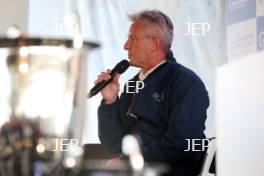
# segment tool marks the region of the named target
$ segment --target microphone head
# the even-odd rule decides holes
[[[118,63],[112,71],[112,73],[115,73],[116,72],[120,74],[124,73],[128,68],[130,65],[128,61],[126,60],[122,60],[122,61]]]

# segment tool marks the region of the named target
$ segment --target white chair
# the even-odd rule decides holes
[[[210,173],[210,169],[214,156],[215,158],[216,148],[216,139],[214,138],[209,138],[209,142],[210,141],[204,157],[204,159],[201,171],[199,175],[200,176],[215,176],[215,174]]]

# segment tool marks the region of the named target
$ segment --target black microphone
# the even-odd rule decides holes
[[[112,81],[116,74],[121,74],[125,72],[129,66],[129,62],[127,60],[123,60],[117,64],[112,70],[110,74],[111,78],[109,80],[105,80],[97,84],[92,88],[87,96],[89,98],[90,98],[95,95],[100,91],[108,84]]]

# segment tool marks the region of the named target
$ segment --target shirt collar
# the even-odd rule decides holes
[[[160,66],[168,61],[165,59],[163,60],[158,64],[154,67],[145,73],[143,73],[143,70],[140,71],[139,76],[139,80],[143,81],[146,77],[147,79],[147,76]]]

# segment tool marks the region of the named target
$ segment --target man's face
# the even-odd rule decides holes
[[[128,59],[130,60],[130,64],[134,66],[141,67],[147,67],[149,62],[151,50],[152,45],[153,45],[151,37],[147,37],[145,32],[146,30],[144,22],[140,21],[138,22],[134,22],[130,27],[128,38],[124,46],[124,50],[128,50]]]

